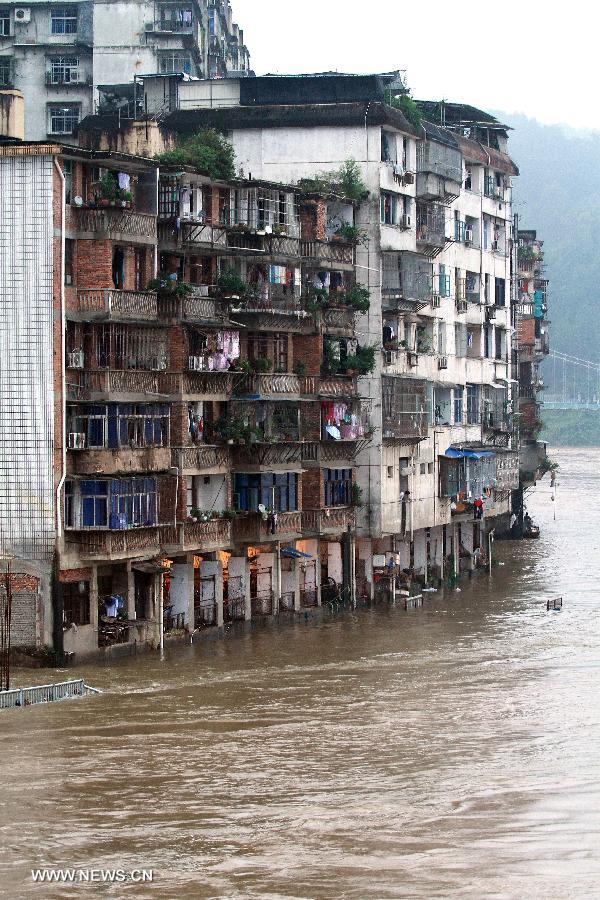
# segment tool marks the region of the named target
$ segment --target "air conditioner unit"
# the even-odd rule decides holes
[[[14,12],[14,17],[15,23],[20,24],[28,24],[31,20],[31,11],[29,8],[25,8],[17,7]]]
[[[464,234],[464,242],[467,244],[472,244],[474,240],[474,233],[472,228],[466,228]]]
[[[86,437],[85,433],[68,433],[68,449],[85,449]]]
[[[447,369],[448,367],[448,358],[445,356],[441,356],[438,360],[438,369]]]
[[[199,356],[188,356],[188,369],[192,371],[202,371],[204,368],[204,364],[203,357]]]
[[[433,295],[431,301],[431,306],[434,308],[439,308],[441,305],[441,296],[439,295]]]
[[[411,226],[411,218],[409,215],[405,214],[401,217],[401,226],[406,229],[409,229]]]
[[[403,180],[405,185],[413,184],[415,180],[415,178],[414,173],[410,172],[405,172],[403,178]]]
[[[145,31],[150,32],[154,30],[154,23],[150,22],[146,22],[144,26]]]
[[[84,366],[84,352],[81,350],[77,350],[68,353],[68,357],[67,366],[69,368],[82,369]]]
[[[462,314],[467,312],[468,308],[468,302],[465,300],[458,300],[456,304],[457,312],[458,314]]]
[[[71,274],[65,274],[65,286],[72,286],[73,282],[73,278]]]

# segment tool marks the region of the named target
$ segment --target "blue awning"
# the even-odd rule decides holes
[[[469,449],[458,449],[450,447],[445,451],[444,456],[450,458],[469,458],[478,459],[487,458],[495,456],[494,451],[477,451]]]
[[[295,559],[305,558],[308,559],[312,558],[311,555],[300,551],[293,548],[282,548],[280,556]]]

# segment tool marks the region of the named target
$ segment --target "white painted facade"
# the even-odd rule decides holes
[[[74,142],[73,129],[78,121],[97,110],[99,97],[98,87],[104,85],[128,85],[141,74],[183,72],[195,78],[211,77],[219,80],[230,76],[248,75],[249,55],[243,41],[243,33],[233,21],[230,3],[226,0],[210,3],[206,0],[149,3],[144,0],[84,0],[62,4],[45,0],[33,0],[24,4],[10,0],[0,6],[0,87],[19,88],[25,97],[25,140],[44,140],[50,135],[64,142]]]

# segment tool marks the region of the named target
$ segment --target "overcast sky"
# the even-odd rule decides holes
[[[598,36],[599,15],[594,0],[573,0],[560,4],[554,0],[502,0],[496,4],[394,0],[232,0],[235,19],[244,30],[256,74],[324,71],[377,72],[405,68],[412,95],[419,99],[443,99],[467,102],[483,108],[522,113],[546,123],[565,123],[573,127],[600,128],[600,103],[596,100],[600,51]]]

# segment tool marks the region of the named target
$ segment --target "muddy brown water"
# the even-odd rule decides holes
[[[256,628],[246,635],[180,648],[162,660],[153,655],[73,672],[104,691],[99,697],[0,713],[0,892],[6,897],[121,896],[192,898],[596,897],[600,895],[600,477],[600,451],[562,450],[556,522],[546,478],[528,504],[543,530],[540,542],[495,545],[502,566],[461,586],[463,591],[431,594],[422,610],[379,608],[322,620],[310,617],[290,626]],[[153,884],[67,887],[33,885],[29,871],[40,866],[155,870]],[[563,612],[546,613],[545,600],[563,595]]]

